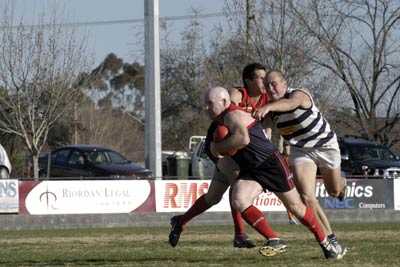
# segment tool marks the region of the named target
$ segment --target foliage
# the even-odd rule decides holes
[[[109,106],[96,107],[93,103],[87,102],[80,105],[79,110],[78,109],[80,127],[78,132],[77,143],[88,144],[96,144],[105,146],[113,149],[119,152],[129,159],[135,161],[144,162],[144,126],[130,117],[129,114],[120,109]]]
[[[136,62],[132,63],[127,63],[111,52],[99,65],[89,73],[82,74],[82,89],[98,107],[104,107],[108,106],[129,113],[131,117],[137,120],[138,122],[143,123],[144,119],[144,66],[143,66]]]
[[[398,28],[400,20],[400,7],[396,1],[348,1],[344,0],[336,1],[322,1],[310,0],[305,2],[291,1],[291,14],[307,31],[309,38],[317,42],[323,56],[309,56],[316,65],[326,69],[333,73],[351,98],[353,108],[361,134],[385,144],[392,145],[400,141],[395,132],[400,120],[400,67],[399,63],[400,51]]]
[[[206,54],[201,36],[202,30],[196,19],[193,19],[182,35],[182,40],[181,45],[177,47],[168,44],[161,50],[161,87],[162,107],[163,149],[186,149],[188,145],[188,140],[191,135],[200,135],[205,134],[205,126],[208,122],[201,113],[203,105],[202,95],[209,85],[204,70],[204,66],[203,62]]]
[[[45,15],[39,18],[38,25],[34,27],[24,26],[22,16],[19,22],[14,13],[13,6],[8,2],[3,2],[0,38],[2,44],[0,48],[0,87],[4,90],[0,97],[0,131],[17,136],[21,139],[32,157],[34,177],[38,179],[38,157],[47,140],[49,130],[60,117],[66,112],[70,103],[75,101],[78,91],[74,84],[78,75],[86,67],[85,46],[84,40],[77,38],[76,34],[72,28],[62,28],[59,22],[63,15],[57,12],[56,5],[51,11],[49,23],[45,23]]]

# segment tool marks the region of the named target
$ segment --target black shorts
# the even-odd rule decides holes
[[[286,161],[283,157],[279,152],[275,152],[270,158],[254,168],[241,171],[239,175],[238,179],[245,180],[253,180],[258,182],[266,192],[266,190],[273,192],[287,192],[294,188],[293,176]]]

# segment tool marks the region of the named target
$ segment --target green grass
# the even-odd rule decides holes
[[[167,242],[167,237],[170,230],[166,227],[148,227],[93,229],[0,231],[0,266],[7,266],[180,266],[320,266],[324,265],[333,266],[399,266],[400,254],[400,226],[396,224],[334,224],[340,241],[351,249],[342,261],[328,261],[323,258],[321,250],[311,235],[303,226],[281,225],[273,226],[288,242],[289,247],[287,253],[274,257],[266,258],[258,254],[258,249],[236,249],[232,247],[232,226],[189,226],[186,231],[182,234],[180,242],[176,248],[171,248]],[[262,238],[250,229],[250,237],[257,241],[258,245],[262,245]]]

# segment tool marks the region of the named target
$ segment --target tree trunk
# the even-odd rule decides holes
[[[39,154],[35,154],[33,155],[32,156],[33,170],[34,178],[35,180],[39,180]]]

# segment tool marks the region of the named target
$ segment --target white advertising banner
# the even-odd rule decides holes
[[[400,210],[400,179],[395,179],[393,180],[394,184],[394,209],[396,210]]]
[[[199,197],[207,192],[211,181],[209,180],[166,180],[162,181],[155,181],[156,201],[156,212],[183,212],[190,208]],[[281,201],[271,192],[261,194],[254,202],[254,205],[262,211],[284,211],[286,210]],[[223,196],[222,200],[217,204],[210,208],[207,212],[214,212],[221,211],[228,212],[230,211],[229,196],[229,190],[227,190]]]
[[[25,201],[28,212],[33,215],[50,214],[83,214],[106,213],[127,213],[131,212],[140,206],[148,199],[151,189],[150,181],[114,180],[101,181],[97,180],[95,181],[44,181],[35,186],[28,194]]]
[[[18,188],[19,188],[17,179],[1,179],[0,182],[0,213],[18,213],[19,209],[19,197]]]

